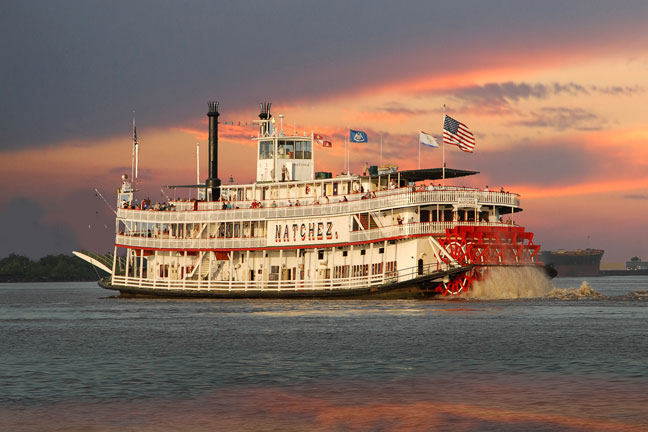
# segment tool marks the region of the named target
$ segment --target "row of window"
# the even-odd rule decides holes
[[[369,264],[361,264],[352,266],[346,265],[334,266],[333,277],[338,278],[356,277],[369,276]],[[385,262],[386,276],[393,276],[396,271],[396,261]],[[379,275],[383,273],[383,262],[371,264],[371,275]]]
[[[277,157],[280,159],[312,159],[312,145],[311,141],[296,141],[278,140],[277,145]],[[274,159],[274,141],[261,141],[259,144],[259,159]]]

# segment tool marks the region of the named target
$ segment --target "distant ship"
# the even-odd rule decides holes
[[[540,251],[540,258],[545,264],[552,265],[557,272],[557,277],[571,277],[596,276],[600,276],[600,264],[604,251],[599,249],[589,249],[567,250],[560,249],[555,251]]]
[[[274,128],[269,103],[261,104],[258,136],[253,138],[256,154],[257,178],[254,183],[221,185],[218,175],[218,102],[209,102],[209,178],[202,184],[169,187],[189,187],[203,192],[196,200],[175,199],[155,206],[147,199],[135,201],[135,187],[126,174],[119,190],[114,253],[104,261],[88,253],[75,254],[105,270],[110,276],[100,282],[101,286],[128,296],[206,297],[229,298],[347,298],[372,297],[407,298],[440,295],[459,295],[468,291],[472,283],[486,277],[490,267],[528,267],[544,268],[537,256],[540,246],[533,243],[533,234],[513,222],[509,216],[521,211],[519,194],[507,192],[431,183],[476,174],[478,172],[444,168],[401,170],[388,164],[369,174],[318,175],[314,169],[315,135],[287,135]]]

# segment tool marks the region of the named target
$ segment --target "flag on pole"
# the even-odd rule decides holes
[[[420,144],[431,147],[435,148],[439,148],[439,144],[437,140],[437,137],[427,133],[420,131],[419,138]]]
[[[313,134],[313,139],[314,137],[315,142],[323,147],[330,148],[332,147],[332,142],[328,140],[326,140],[324,136],[317,134]]]
[[[350,130],[350,142],[357,143],[364,143],[368,142],[368,138],[366,132],[362,131],[352,130]]]
[[[465,124],[461,123],[447,115],[444,117],[444,127],[443,142],[447,144],[457,145],[462,151],[472,153],[475,146],[475,140],[473,135]]]

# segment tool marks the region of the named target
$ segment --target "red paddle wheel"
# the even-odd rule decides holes
[[[537,256],[540,246],[533,244],[533,233],[525,232],[524,227],[512,226],[459,226],[452,229],[446,230],[446,236],[439,239],[440,243],[459,265],[464,266],[471,264],[476,265],[469,270],[454,276],[447,282],[442,282],[436,287],[436,291],[446,295],[457,295],[468,290],[475,281],[482,280],[486,277],[489,266],[514,266],[533,265],[537,260]],[[450,259],[442,254],[441,259],[447,263],[451,263]]]

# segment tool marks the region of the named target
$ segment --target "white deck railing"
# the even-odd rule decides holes
[[[116,236],[116,243],[121,246],[141,248],[181,250],[186,249],[190,250],[197,249],[203,250],[212,249],[238,249],[261,248],[268,246],[266,237],[244,238],[172,238],[167,234],[157,237],[148,237],[144,234],[140,236],[120,234]],[[426,223],[411,223],[351,232],[349,242],[365,242],[421,235],[443,234],[448,229],[463,225],[476,226],[511,226],[503,223],[475,222],[428,222]],[[321,243],[318,247],[326,247],[327,243]]]
[[[414,267],[386,273],[354,277],[305,280],[278,280],[274,281],[266,280],[247,281],[225,280],[217,281],[172,279],[168,278],[162,279],[155,278],[153,279],[114,275],[112,277],[112,284],[117,290],[120,286],[155,289],[162,291],[166,290],[199,291],[204,291],[225,293],[230,292],[265,292],[313,291],[332,290],[343,290],[364,288],[411,280],[421,275],[418,268]],[[437,271],[446,270],[450,267],[446,264],[441,263],[437,265],[429,265],[425,268],[424,275]]]
[[[417,205],[443,204],[467,206],[495,206],[520,207],[519,195],[505,192],[490,192],[467,189],[446,189],[412,192],[409,187],[399,189],[376,192],[376,198],[360,199],[355,195],[347,202],[334,202],[328,204],[254,208],[244,208],[224,210],[210,208],[217,207],[222,203],[199,202],[199,210],[194,211],[192,203],[177,203],[181,204],[191,204],[191,210],[181,210],[182,206],[177,206],[176,211],[134,210],[128,209],[118,209],[118,218],[134,222],[157,223],[194,223],[224,221],[249,221],[271,219],[323,216],[374,211]],[[233,206],[250,207],[250,201],[232,201]],[[332,196],[331,200],[340,199]]]

